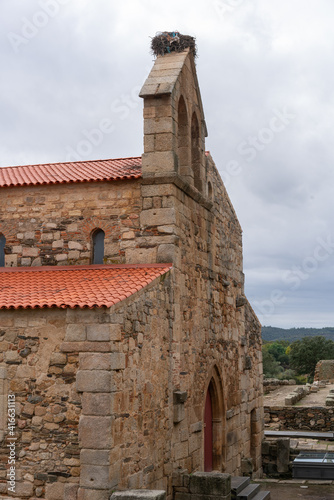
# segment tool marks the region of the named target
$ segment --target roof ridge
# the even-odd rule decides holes
[[[0,268],[0,273],[21,272],[34,272],[57,271],[71,271],[88,270],[121,269],[137,269],[166,268],[170,268],[174,265],[171,263],[151,263],[149,264],[101,264],[79,265],[57,266],[35,266],[5,267]]]

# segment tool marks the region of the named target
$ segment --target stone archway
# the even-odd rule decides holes
[[[217,366],[214,366],[211,372],[206,392],[205,391],[204,414],[204,470],[208,472],[212,470],[223,471],[225,470],[225,411],[223,393],[223,388],[220,375]]]

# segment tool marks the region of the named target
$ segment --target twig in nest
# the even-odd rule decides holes
[[[185,49],[190,48],[194,55],[195,58],[197,53],[196,41],[194,37],[180,34],[180,33],[176,31],[174,32],[163,32],[159,33],[153,38],[151,43],[151,47],[153,54],[157,56],[162,55],[173,52],[183,52]]]

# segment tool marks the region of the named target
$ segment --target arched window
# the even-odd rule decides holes
[[[92,263],[95,264],[103,264],[104,260],[104,242],[105,234],[103,230],[101,229],[96,229],[92,234],[93,256]]]
[[[5,253],[4,249],[5,249],[6,240],[5,236],[1,233],[0,234],[0,267],[4,267],[5,265]]]
[[[191,158],[194,177],[194,184],[196,188],[200,191],[202,190],[202,183],[200,174],[201,164],[200,141],[200,133],[198,120],[196,115],[194,111],[192,118],[191,129]]]
[[[189,175],[189,132],[187,111],[185,101],[182,95],[179,101],[178,112],[178,155],[180,171],[179,171],[181,175]]]

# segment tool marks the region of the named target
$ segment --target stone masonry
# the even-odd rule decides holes
[[[300,406],[273,406],[271,407],[264,407],[265,422],[270,425],[275,424],[279,430],[300,430],[307,431],[328,432],[333,430],[334,424],[334,409],[323,406],[312,407]]]
[[[317,381],[321,381],[326,380],[332,382],[334,382],[334,360],[322,360],[317,363],[315,370],[315,375],[314,380]]]
[[[140,184],[129,180],[121,182],[115,182],[112,190],[109,183],[85,183],[85,187],[79,184],[67,184],[10,188],[2,188],[2,206],[7,208],[1,211],[0,232],[6,236],[5,261],[7,266],[39,266],[44,265],[91,264],[91,233],[96,227],[105,231],[105,256],[104,260],[106,264],[141,262],[141,250],[133,254],[135,233],[139,228],[139,217],[141,209]]]
[[[214,471],[242,475],[242,461],[251,463],[254,477],[262,475],[261,446],[263,435],[261,336],[259,323],[244,294],[244,278],[242,266],[242,231],[233,207],[210,154],[205,152],[206,127],[193,55],[189,50],[158,57],[140,95],[144,102],[144,148],[141,178],[130,180],[23,186],[1,188],[0,231],[6,238],[6,266],[31,266],[92,264],[91,234],[96,227],[105,231],[105,264],[172,263],[172,270],[143,289],[110,308],[74,309],[66,308],[0,310],[0,439],[0,497],[7,494],[6,402],[8,392],[16,396],[17,470],[16,498],[56,500],[107,500],[114,490],[139,489],[166,490],[168,500],[173,496],[173,473],[181,469],[189,472],[204,471],[207,459],[204,452],[205,402],[208,391],[212,404],[212,467]]]

